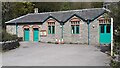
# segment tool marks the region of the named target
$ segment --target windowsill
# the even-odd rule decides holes
[[[74,35],[80,35],[78,34],[71,34]]]
[[[50,35],[56,35],[54,34],[47,34]]]

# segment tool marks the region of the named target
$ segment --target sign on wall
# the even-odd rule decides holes
[[[40,33],[41,38],[42,37],[46,37],[47,35],[47,31],[45,30],[41,30]]]

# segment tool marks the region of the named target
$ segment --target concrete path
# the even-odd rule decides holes
[[[8,52],[3,53],[3,66],[108,66],[110,61],[109,56],[108,56],[104,53],[100,52],[100,50],[96,48],[97,47],[91,45],[91,46],[84,45],[72,44],[54,44],[40,43],[24,42],[19,43],[21,44],[20,48],[15,49]]]

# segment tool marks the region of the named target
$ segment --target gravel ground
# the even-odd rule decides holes
[[[110,57],[105,54],[105,53],[99,51],[101,50],[92,45],[88,46],[89,45],[72,44],[51,44],[35,42],[20,42],[20,44],[21,44],[19,48],[3,53],[2,58],[3,62],[3,66],[109,66],[110,61]]]

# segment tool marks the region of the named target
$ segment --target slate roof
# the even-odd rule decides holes
[[[71,18],[72,16],[76,16],[80,18],[84,21],[87,21],[89,18],[89,20],[93,20],[100,16],[101,15],[106,11],[104,8],[89,8],[91,9],[86,9],[72,10],[65,11],[51,12],[37,13],[33,13],[27,14],[23,16],[17,18],[6,22],[4,23],[23,23],[38,22],[43,22],[47,20],[47,19],[51,17],[55,19],[59,22],[65,22]]]

